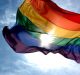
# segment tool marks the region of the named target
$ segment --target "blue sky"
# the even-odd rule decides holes
[[[7,25],[8,26],[10,27],[14,25],[16,18],[15,20],[16,14],[16,12],[18,7],[22,2],[24,0],[1,0],[0,3],[0,75],[74,75],[72,74],[76,75],[80,75],[80,64],[76,63],[75,61],[64,58],[62,55],[58,54],[51,54],[51,53],[46,56],[39,52],[37,53],[27,54],[23,54],[15,53],[9,46],[4,39],[2,35],[2,31],[3,27]],[[69,10],[80,13],[80,0],[54,0],[58,5],[68,10]]]

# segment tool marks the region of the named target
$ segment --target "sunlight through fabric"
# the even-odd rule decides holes
[[[40,37],[41,43],[41,47],[46,47],[44,48],[50,49],[50,45],[55,41],[55,36],[53,36],[55,33],[54,34],[55,30],[54,27],[52,30],[47,33],[49,34],[41,34]],[[52,31],[53,29],[54,31],[54,32]]]
[[[41,47],[45,47],[50,49],[50,45],[54,40],[53,41],[53,36],[49,34],[41,34],[40,38],[41,42]]]

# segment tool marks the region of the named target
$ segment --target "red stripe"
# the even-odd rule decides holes
[[[65,29],[79,31],[80,29],[80,14],[79,14],[65,10],[57,6],[56,4],[49,0],[32,0],[31,3],[31,4],[36,11],[43,17],[50,21],[51,22],[56,24],[56,25]]]

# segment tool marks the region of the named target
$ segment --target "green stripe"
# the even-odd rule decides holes
[[[53,36],[53,44],[60,46],[71,45],[79,45],[80,47],[80,38],[76,38],[72,39],[60,38],[56,37],[54,38]],[[40,39],[41,34],[36,32],[32,32],[28,31],[30,35],[38,39]],[[45,39],[46,39],[46,38],[45,37]]]
[[[40,39],[40,37],[41,33],[34,32],[28,31],[26,32],[34,38],[39,39]]]
[[[55,38],[55,44],[58,45],[62,46],[67,45],[79,45],[80,47],[80,38],[66,39],[68,38]]]
[[[36,26],[25,16],[21,13],[19,9],[18,10],[17,12],[16,23],[19,24],[24,27],[27,32],[33,37],[38,38],[36,39],[40,39],[40,35],[43,34],[45,34],[45,32],[44,32]],[[56,45],[62,46],[69,45],[79,45],[80,47],[80,38],[72,38],[74,39],[70,38],[60,38],[56,37],[54,38],[53,39],[53,43]],[[45,37],[45,39],[46,39],[46,38]]]
[[[80,47],[80,38],[76,38],[72,39],[60,38],[56,37],[54,38],[53,36],[53,44],[61,46],[70,45],[79,45]],[[35,37],[36,34],[36,38],[40,39],[40,35],[42,35],[40,33],[30,32],[30,35]],[[45,37],[45,39],[46,39],[46,38]]]
[[[26,31],[27,30],[35,32],[44,33],[46,33],[40,29],[36,26],[25,16],[21,13],[19,9],[18,8],[16,19],[16,23],[24,27]]]

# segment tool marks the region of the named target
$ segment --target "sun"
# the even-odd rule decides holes
[[[48,34],[41,34],[40,38],[41,42],[40,46],[42,47],[49,48],[50,48],[50,44],[52,43],[54,39],[52,35]]]

